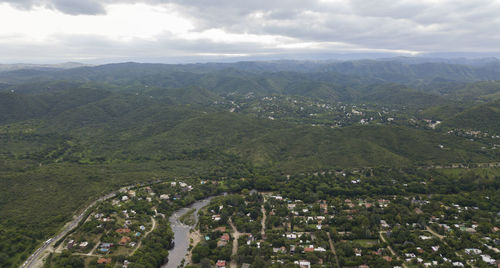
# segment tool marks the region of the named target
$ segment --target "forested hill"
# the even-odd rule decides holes
[[[496,100],[486,104],[483,104],[472,107],[456,115],[445,123],[447,126],[454,127],[471,130],[480,130],[491,134],[495,134],[500,133],[500,99]]]
[[[198,88],[189,88],[185,90],[169,90],[160,97],[117,93],[70,84],[72,88],[68,90],[56,90],[49,93],[37,94],[2,93],[2,132],[4,144],[1,150],[4,155],[14,155],[18,158],[26,157],[39,161],[68,161],[85,163],[98,158],[102,161],[145,159],[159,161],[171,159],[188,159],[192,156],[213,159],[221,155],[232,155],[257,166],[280,168],[284,171],[299,168],[310,169],[337,166],[359,167],[363,166],[423,164],[466,162],[487,162],[495,158],[493,153],[480,151],[480,144],[466,142],[459,138],[441,133],[416,129],[406,126],[386,125],[354,126],[336,129],[291,123],[258,118],[245,114],[227,112],[213,103],[220,99],[216,95]],[[44,144],[44,137],[65,137],[58,144],[56,139]],[[400,102],[405,102],[398,94],[390,94]],[[40,149],[28,152],[25,148],[36,148],[38,144]],[[379,101],[377,97],[371,96],[373,102]],[[439,148],[440,143],[447,149]],[[195,152],[203,152],[201,157]]]

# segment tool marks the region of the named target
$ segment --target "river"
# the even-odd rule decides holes
[[[175,212],[169,219],[174,236],[174,247],[169,252],[168,258],[168,262],[160,267],[163,268],[177,268],[181,263],[184,258],[189,251],[189,247],[190,243],[189,236],[190,230],[194,227],[180,223],[179,218],[193,208],[197,211],[194,212],[195,222],[194,226],[198,221],[198,211],[209,204],[210,200],[215,197],[210,197],[205,199],[197,201],[190,206],[181,209]]]

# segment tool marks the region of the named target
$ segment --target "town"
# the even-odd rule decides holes
[[[497,267],[500,263],[500,223],[499,200],[495,193],[499,183],[492,177],[470,174],[475,180],[460,179],[454,180],[450,172],[474,172],[462,169],[447,169],[440,171],[409,170],[401,171],[379,168],[375,169],[322,171],[294,175],[283,175],[271,183],[270,178],[248,179],[224,179],[214,180],[192,179],[188,181],[173,180],[122,191],[115,197],[100,204],[76,230],[66,237],[49,259],[48,264],[57,264],[69,258],[79,261],[80,267],[155,267],[141,264],[141,260],[147,253],[164,254],[171,248],[172,233],[166,232],[154,235],[162,228],[166,230],[170,228],[166,219],[176,210],[204,197],[215,196],[206,207],[200,208],[198,223],[189,221],[191,211],[180,219],[191,226],[190,246],[182,263],[184,267],[361,267]],[[156,243],[164,243],[156,248],[149,243],[153,235]],[[219,194],[229,190],[227,195]]]

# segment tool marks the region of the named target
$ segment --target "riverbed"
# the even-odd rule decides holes
[[[203,207],[207,206],[213,197],[210,197],[205,199],[197,201],[190,206],[181,209],[175,212],[169,219],[170,224],[173,232],[174,232],[174,246],[169,252],[168,258],[168,262],[160,267],[162,268],[177,268],[185,257],[189,251],[190,240],[189,238],[190,230],[197,224],[198,220],[198,211]],[[193,215],[196,222],[192,225],[186,225],[180,222],[180,217],[192,209],[196,209]]]

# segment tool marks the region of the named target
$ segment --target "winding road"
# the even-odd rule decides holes
[[[149,231],[145,233],[142,239],[140,239],[140,240],[136,247],[132,252],[130,255],[130,256],[134,255],[135,252],[139,249],[141,245],[143,240],[156,228],[156,220],[151,216],[152,223],[152,227]]]

